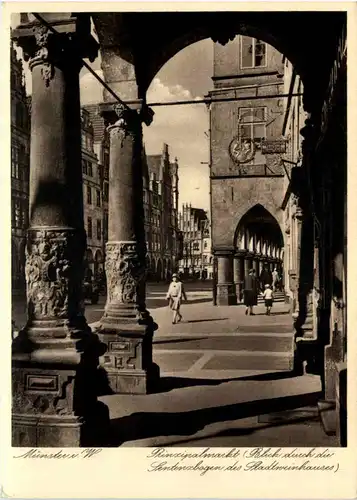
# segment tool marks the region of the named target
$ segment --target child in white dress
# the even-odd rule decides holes
[[[266,311],[266,315],[270,315],[270,311],[273,304],[274,296],[273,291],[270,286],[269,284],[265,284],[265,289],[262,295],[265,301]]]

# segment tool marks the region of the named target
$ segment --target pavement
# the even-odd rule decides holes
[[[255,316],[246,316],[244,306],[212,306],[211,283],[186,283],[187,300],[181,307],[183,322],[172,325],[172,315],[165,298],[167,285],[149,284],[147,288],[147,306],[160,328],[154,333],[153,348],[153,358],[160,368],[160,386],[155,394],[145,395],[117,395],[103,396],[99,399],[108,407],[111,421],[111,446],[223,446],[235,447],[254,446],[338,446],[335,437],[326,435],[321,426],[317,409],[317,402],[321,395],[321,382],[319,377],[312,375],[296,376],[293,371],[293,331],[289,305],[281,301],[274,303],[271,316],[265,316],[263,303],[255,307]],[[104,312],[104,297],[98,305],[86,307],[87,323],[96,323]],[[25,321],[24,309],[18,300],[13,306],[13,315],[18,327]]]

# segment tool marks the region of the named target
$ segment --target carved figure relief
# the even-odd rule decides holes
[[[118,118],[116,122],[108,127],[108,131],[117,136],[120,139],[122,147],[125,138],[129,135],[135,136],[135,132],[139,131],[140,124],[140,120],[138,115],[136,111],[132,110],[121,103],[119,103],[114,106],[114,110]]]
[[[55,74],[55,70],[53,65],[49,60],[49,53],[48,48],[49,38],[51,35],[47,27],[41,25],[33,27],[33,31],[38,49],[30,62],[30,67],[32,67],[36,64],[42,64],[41,73],[45,83],[46,87],[48,87]]]
[[[117,243],[108,243],[107,248],[106,261],[105,265],[108,285],[108,299],[109,303],[115,301],[126,304],[136,304],[140,301],[138,295],[140,282],[145,278],[145,264],[144,257],[139,256],[136,242],[119,242]]]
[[[69,252],[69,238],[73,235],[68,231],[37,231],[29,230],[29,236],[26,251],[26,262],[25,271],[27,286],[27,297],[29,317],[36,318],[57,317],[64,318],[68,316],[68,297],[69,283],[71,270]]]

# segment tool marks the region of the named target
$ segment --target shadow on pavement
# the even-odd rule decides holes
[[[164,307],[168,305],[168,302],[166,298],[153,298],[147,297],[146,300],[146,305],[148,309],[152,309]],[[187,301],[183,301],[182,304],[183,306],[201,303],[206,303],[211,302],[212,304],[212,297],[208,298],[204,298],[190,299]]]
[[[274,412],[314,405],[316,405],[318,400],[321,396],[321,391],[299,395],[253,401],[183,412],[170,413],[166,412],[141,412],[112,420],[110,430],[110,441],[107,446],[121,446],[125,442],[162,436],[180,435],[185,436],[193,435],[208,425],[215,423],[257,416]]]
[[[297,424],[302,423],[308,423],[319,422],[320,420],[319,416],[312,416],[310,417],[299,417],[285,421],[263,425],[240,428],[236,428],[226,429],[222,431],[210,434],[204,436],[189,438],[189,439],[173,441],[169,443],[165,442],[165,446],[172,446],[196,442],[219,437],[235,437],[252,435],[257,431],[274,428],[284,425],[284,426]],[[297,443],[296,442],[294,446],[302,446]],[[217,446],[211,443],[210,443],[210,446]],[[294,444],[289,443],[290,447]],[[199,446],[198,444],[194,446]]]
[[[202,318],[204,319],[190,320],[186,320],[182,322],[189,323],[196,323],[207,322],[224,321],[229,320],[229,318],[208,318],[206,319]]]
[[[204,336],[206,337],[191,337],[183,339],[184,338],[179,338],[163,340],[153,340],[153,345],[163,344],[178,343],[183,343],[195,341],[200,340],[205,340],[209,339],[209,336]]]
[[[276,372],[263,374],[230,378],[216,379],[195,378],[181,377],[162,377],[160,380],[160,384],[155,393],[168,392],[175,389],[198,386],[216,386],[228,382],[249,380],[264,381],[294,378],[297,374],[293,371]]]

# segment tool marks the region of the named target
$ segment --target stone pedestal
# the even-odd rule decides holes
[[[236,256],[234,257],[233,268],[234,280],[236,297],[237,303],[243,302],[242,301],[243,296],[244,276],[244,257],[242,256]]]
[[[77,45],[77,25],[73,19],[58,24],[63,32],[58,39],[40,24],[20,26],[14,33],[30,63],[32,74],[31,152],[30,163],[30,221],[26,249],[26,273],[28,322],[12,345],[12,405],[13,446],[40,447],[86,446],[96,444],[95,431],[104,427],[97,419],[100,406],[97,402],[97,377],[98,357],[105,351],[86,323],[81,299],[84,255],[86,242],[83,221],[79,84],[80,57],[94,56],[84,50],[87,35],[93,47],[94,40],[90,39],[89,26],[87,31],[81,26],[81,43]],[[67,37],[67,28],[71,32],[72,42]]]
[[[218,255],[218,269],[217,292],[217,305],[236,305],[236,296],[235,289],[233,281],[233,266],[232,255]]]
[[[100,338],[107,346],[107,352],[101,360],[102,367],[105,369],[111,390],[116,393],[143,394],[154,391],[159,379],[159,370],[152,360],[152,336],[157,327],[145,307],[145,287],[146,271],[145,260],[146,250],[144,224],[142,171],[142,150],[141,109],[130,109],[124,105],[114,104],[104,104],[102,108],[103,116],[110,125],[108,129],[110,134],[109,211],[108,238],[105,267],[107,280],[107,299],[104,314],[97,328],[97,332]]]

